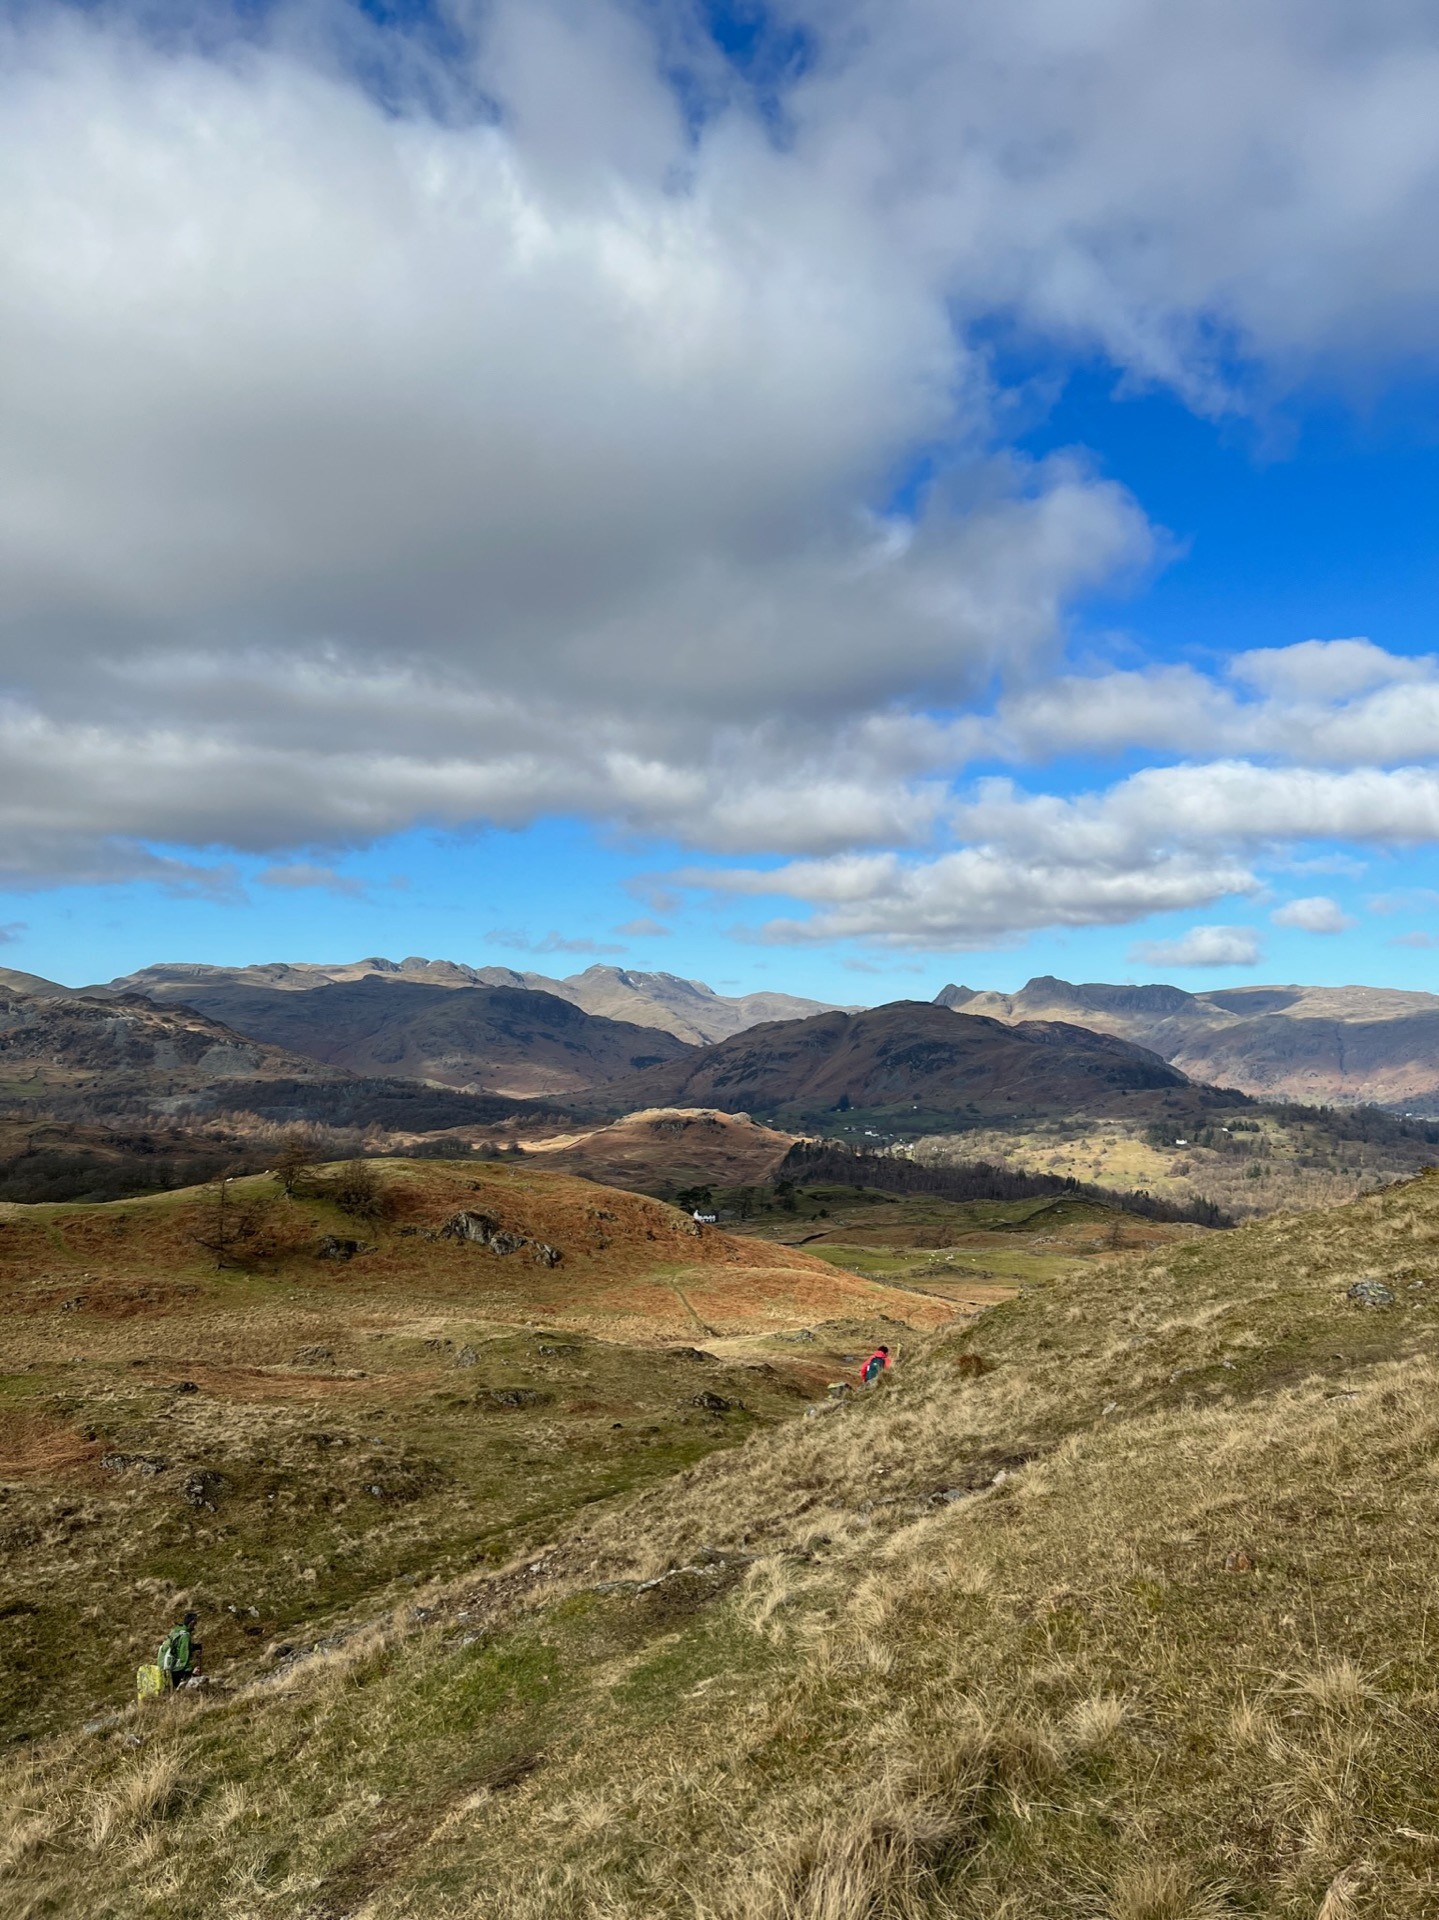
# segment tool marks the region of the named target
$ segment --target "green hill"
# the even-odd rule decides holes
[[[1320,1215],[1283,1217],[1084,1267],[1025,1291],[963,1333],[938,1336],[872,1395],[778,1423],[571,1522],[507,1567],[438,1581],[289,1657],[232,1662],[232,1690],[126,1713],[11,1754],[0,1843],[9,1914],[452,1920],[1218,1920],[1222,1916],[1418,1919],[1434,1913],[1439,1860],[1433,1551],[1439,1499],[1439,1177],[1431,1175]]]

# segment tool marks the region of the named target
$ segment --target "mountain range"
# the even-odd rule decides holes
[[[762,1022],[798,1018],[830,1009],[828,1003],[767,991],[727,999],[703,983],[663,972],[637,972],[597,964],[564,979],[497,966],[476,968],[462,963],[411,956],[399,962],[377,957],[336,964],[270,963],[231,969],[188,962],[150,966],[109,983],[109,990],[140,992],[159,1002],[181,1001],[228,1020],[227,1005],[255,1005],[225,999],[233,989],[292,994],[360,983],[451,989],[498,988],[546,994],[609,1020],[659,1029],[688,1044],[703,1045]]]
[[[907,1037],[891,1033],[893,1011],[842,1009],[784,994],[724,995],[676,975],[594,966],[566,979],[415,957],[398,962],[375,957],[334,965],[275,963],[238,968],[169,962],[83,989],[0,968],[9,1063],[26,1085],[137,1084],[148,1074],[177,1095],[212,1081],[263,1077],[307,1081],[379,1076],[505,1099],[570,1098],[605,1087],[604,1106],[753,1106],[789,1118],[827,1110],[846,1096],[854,1107],[986,1112],[1053,1111],[1070,1095],[1086,1107],[1096,1036],[1143,1050],[1190,1081],[1236,1089],[1262,1099],[1439,1112],[1439,995],[1363,987],[1252,986],[1195,994],[1170,984],[1075,983],[1040,975],[1014,995],[946,985],[933,1006],[1009,1030],[1058,1026],[1071,1063],[1041,1098],[1029,1067],[1035,1036],[1011,1057],[989,1037],[963,1067],[944,1050],[953,1029],[927,1025],[922,1002],[904,1002]],[[138,1053],[162,1032],[154,1023],[168,1011],[181,1022],[147,1067]],[[116,1026],[80,1009],[127,1008]],[[260,1066],[254,1043],[290,1056]],[[862,1062],[880,1014],[885,1036]],[[42,1031],[63,1034],[47,1057]],[[217,1031],[195,1050],[206,1021]],[[941,1043],[930,1067],[920,1057]],[[831,1042],[852,1035],[830,1058]]]
[[[520,1098],[575,1092],[689,1054],[689,1044],[664,1031],[593,1014],[548,992],[504,986],[444,985],[367,974],[302,990],[224,980],[150,985],[148,995],[161,1006],[190,1006],[238,1031],[358,1074],[402,1076],[473,1092],[492,1092]]]
[[[1122,1038],[1160,1054],[1192,1079],[1236,1088],[1261,1098],[1344,1105],[1365,1103],[1430,1112],[1439,1111],[1439,994],[1365,987],[1252,986],[1195,994],[1171,985],[1076,984],[1042,975],[1011,996],[949,984],[936,997],[936,1003],[966,1015],[1012,1023],[1059,1019]]]

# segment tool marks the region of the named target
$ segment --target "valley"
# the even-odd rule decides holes
[[[1042,975],[1012,995],[945,986],[935,1000],[961,1013],[1010,1022],[1066,1019],[1152,1049],[1196,1080],[1238,1088],[1259,1098],[1316,1105],[1369,1103],[1429,1115],[1439,1114],[1439,994],[1367,987],[1252,986],[1193,995],[1171,985],[1076,984]]]

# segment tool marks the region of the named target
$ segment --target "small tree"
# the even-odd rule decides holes
[[[252,1199],[237,1202],[230,1192],[230,1179],[223,1177],[208,1204],[195,1239],[198,1244],[214,1255],[217,1270],[245,1268],[272,1255],[277,1250],[268,1208],[263,1202]]]
[[[330,1191],[330,1196],[342,1211],[356,1219],[375,1220],[384,1217],[390,1211],[390,1200],[372,1165],[363,1159],[356,1159],[347,1163]]]
[[[316,1144],[310,1136],[301,1131],[294,1131],[286,1136],[274,1169],[275,1176],[285,1197],[291,1199],[314,1171],[319,1159]]]

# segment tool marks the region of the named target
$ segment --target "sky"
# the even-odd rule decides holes
[[[0,961],[74,983],[161,962],[436,956],[561,974],[606,963],[853,1003],[932,995],[946,980],[1012,989],[1034,974],[1209,986],[1280,980],[1429,987],[1439,943],[1439,543],[1439,16],[1410,0],[775,0],[403,0],[65,6],[9,9],[0,56]]]

